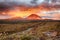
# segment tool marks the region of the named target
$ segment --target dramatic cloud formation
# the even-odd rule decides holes
[[[0,3],[2,3],[6,5],[12,6],[13,5],[21,5],[32,6],[40,5],[43,1],[44,3],[44,0],[0,0]]]
[[[42,18],[55,19],[56,21],[56,19],[60,20],[60,15],[59,17],[60,13],[60,0],[0,0],[0,19],[5,19],[18,16],[21,17],[25,18],[26,17],[32,14],[36,14],[42,17]]]

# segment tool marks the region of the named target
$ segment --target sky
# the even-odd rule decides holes
[[[6,19],[14,17],[20,17],[24,18],[27,17],[32,14],[36,14],[43,18],[43,19],[48,18],[46,19],[51,19],[60,20],[60,0],[0,0],[0,19]],[[50,11],[49,7],[51,6],[54,6],[54,8],[52,7]],[[44,7],[40,6],[42,5],[46,6]],[[56,7],[55,8],[55,6],[56,6]],[[58,7],[59,7],[59,8],[58,9]],[[48,9],[48,10],[47,11],[47,9]]]

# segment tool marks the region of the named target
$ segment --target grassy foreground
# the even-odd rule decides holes
[[[16,24],[0,24],[0,40],[60,40],[60,22],[56,21],[58,22],[51,22],[47,21],[49,22],[45,21],[47,22],[38,21],[36,22],[30,22],[24,23],[26,22],[22,23],[24,22]]]

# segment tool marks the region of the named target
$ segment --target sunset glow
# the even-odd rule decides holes
[[[37,3],[38,5],[37,6],[35,4],[32,5],[32,4],[28,6],[27,4],[29,4],[29,3],[26,3],[26,4],[20,6],[16,6],[17,4],[16,5],[14,4],[15,6],[12,7],[10,9],[7,9],[6,11],[2,11],[2,12],[0,12],[0,19],[8,19],[8,18],[13,18],[13,17],[21,17],[21,18],[25,18],[28,17],[29,15],[31,15],[31,14],[35,14],[39,16],[43,19],[43,18],[47,18],[47,19],[55,19],[55,20],[57,19],[57,20],[60,20],[60,16],[59,16],[60,15],[60,8],[58,8],[59,6],[55,7],[56,5],[54,3],[51,2],[51,1],[48,2],[49,4],[47,4],[47,1],[43,0],[42,1],[39,1],[39,3]],[[19,1],[23,3],[24,2],[25,3],[24,1]],[[27,2],[30,2],[31,0]],[[36,2],[38,2],[37,0]],[[52,5],[53,3],[54,5]],[[35,5],[34,7],[33,5]],[[59,2],[56,2],[59,3]],[[26,0],[27,1],[27,0]],[[34,3],[34,2],[33,2]],[[20,3],[19,3],[20,4]],[[52,3],[52,4],[51,4]],[[27,5],[27,6],[26,6]],[[31,6],[31,7],[30,7]]]
[[[33,9],[29,9],[25,11],[24,12],[25,8],[22,12],[21,10],[23,9],[16,8],[15,10],[9,10],[7,13],[12,16],[15,17],[23,17],[23,18],[30,15],[31,14],[36,14],[36,13],[40,11],[35,9],[31,8]]]

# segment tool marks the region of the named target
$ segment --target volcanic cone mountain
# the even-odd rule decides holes
[[[25,19],[30,20],[40,20],[41,18],[41,17],[35,14],[32,14]]]

